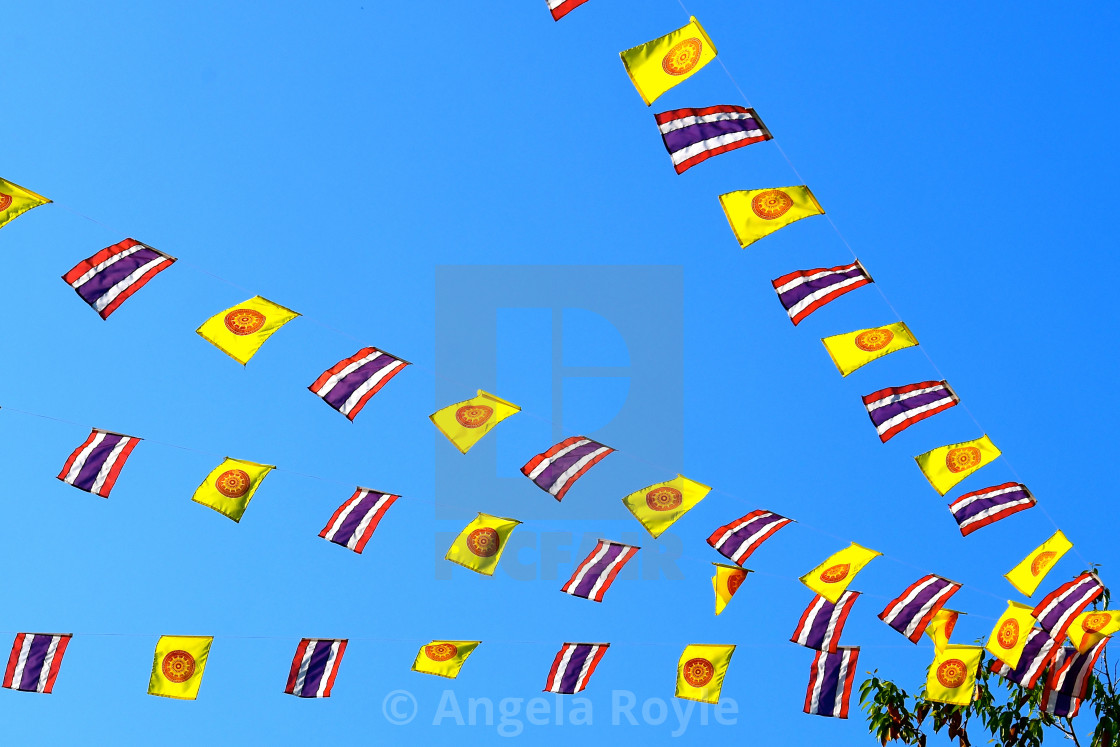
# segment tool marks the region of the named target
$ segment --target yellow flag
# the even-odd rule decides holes
[[[678,475],[676,479],[649,486],[633,493],[622,499],[624,504],[653,537],[658,537],[676,521],[700,502],[711,491],[710,487]]]
[[[641,45],[621,52],[620,57],[632,82],[647,106],[668,90],[694,74],[716,57],[717,50],[695,17],[690,17],[690,22],[680,29]]]
[[[737,566],[717,563],[712,563],[716,568],[716,574],[712,579],[715,595],[715,614],[720,615],[750,571]]]
[[[983,651],[980,647],[950,644],[942,651],[937,653],[933,662],[928,671],[926,686],[926,698],[932,701],[960,705],[966,705],[972,702],[975,694],[976,675],[981,661]]]
[[[38,206],[52,201],[4,179],[0,179],[0,228],[18,216]]]
[[[156,646],[153,665],[147,694],[165,697],[192,700],[196,700],[213,638],[209,636],[161,636]]]
[[[903,321],[881,327],[858,330],[821,339],[835,365],[844,377],[870,362],[899,350],[916,346],[918,342]]]
[[[1013,669],[1017,667],[1025,645],[1036,620],[1031,614],[1034,607],[1009,601],[1007,609],[995,623],[985,648],[995,657]]]
[[[199,335],[210,342],[242,365],[246,364],[269,337],[282,326],[301,315],[257,295],[240,304],[220,312],[206,321],[196,330]]]
[[[960,612],[943,608],[934,615],[925,631],[933,642],[937,652],[943,651],[948,644]]]
[[[979,439],[940,447],[915,457],[917,464],[934,489],[943,496],[962,480],[1000,456],[1002,452],[990,441],[989,436],[985,435]]]
[[[520,521],[494,516],[479,512],[476,518],[465,527],[452,544],[446,554],[446,559],[482,574],[492,576],[503,552],[508,538]]]
[[[837,552],[800,579],[806,586],[835,604],[856,574],[873,559],[881,555],[879,552],[865,548],[852,542],[849,547]]]
[[[816,215],[821,215],[825,213],[807,186],[795,186],[730,192],[720,195],[721,206],[741,247],[745,248],[756,241],[800,219]]]
[[[1104,638],[1110,636],[1120,630],[1120,610],[1093,610],[1082,614],[1075,618],[1067,630],[1067,634],[1070,640],[1080,653],[1085,653]]]
[[[259,485],[274,467],[249,461],[227,458],[211,472],[195,492],[191,500],[209,507],[235,521],[239,522]]]
[[[1072,548],[1072,544],[1061,531],[1057,531],[1054,535],[1033,551],[1010,571],[1004,576],[1015,588],[1028,597],[1032,596],[1049,571],[1066,552]]]
[[[474,398],[445,407],[430,415],[430,419],[443,434],[464,454],[471,448],[498,423],[512,415],[520,412],[520,407],[510,402],[503,400],[480,389]]]
[[[460,670],[468,657],[479,645],[481,641],[444,641],[438,640],[421,647],[412,666],[412,671],[430,674],[453,679],[457,678]]]
[[[723,680],[732,655],[735,649],[735,645],[691,644],[686,646],[679,660],[675,697],[709,703],[718,703]]]

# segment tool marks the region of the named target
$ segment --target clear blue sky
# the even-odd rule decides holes
[[[885,602],[926,571],[967,583],[950,606],[967,611],[954,639],[985,637],[1013,590],[1000,576],[1054,530],[1037,508],[964,539],[910,457],[982,433],[960,406],[880,444],[858,398],[878,388],[940,377],[919,350],[902,351],[841,379],[818,338],[896,320],[874,287],[851,293],[793,328],[768,282],[789,271],[851,261],[826,219],[808,219],[740,251],[718,207],[718,193],[799,182],[773,143],[754,145],[675,176],[652,119],[655,110],[743,102],[715,63],[646,109],[625,75],[616,53],[686,23],[674,0],[593,0],[555,24],[542,3],[366,3],[12,3],[5,12],[1,175],[57,200],[0,229],[7,292],[0,387],[7,568],[0,632],[45,631],[76,633],[52,697],[0,691],[7,743],[304,743],[329,739],[473,745],[501,739],[494,724],[434,723],[441,699],[506,701],[520,712],[501,730],[531,744],[691,742],[745,738],[756,744],[867,744],[860,714],[845,722],[801,714],[811,652],[786,642],[811,594],[794,580],[851,539],[888,554],[867,568],[843,643],[864,646],[860,663],[917,690],[933,649],[913,645],[875,619]],[[1114,291],[1105,280],[1116,275],[1115,8],[1048,5],[750,4],[689,0],[724,61],[821,202],[944,375],[1078,550],[1110,583],[1116,558],[1111,502],[1117,412]],[[183,259],[103,322],[58,278],[76,262],[129,235]],[[721,617],[712,616],[710,531],[758,506],[804,521],[765,544],[748,565],[756,570]],[[734,725],[678,725],[672,695],[677,656],[691,642],[739,644],[722,692],[739,706]],[[536,727],[514,699],[539,696],[551,659],[564,640],[614,643],[588,688],[594,724],[557,726],[553,697]],[[317,374],[367,343],[415,361],[349,423],[305,390]],[[301,312],[243,369],[193,333],[208,316],[257,293]],[[107,502],[53,478],[92,425],[144,437]],[[216,635],[199,700],[188,704],[145,695],[154,644],[162,633]],[[557,504],[516,472],[528,457],[579,431],[619,448]],[[523,518],[519,550],[489,579],[441,560],[450,536],[477,510]],[[427,414],[482,387],[526,406],[465,458],[433,430]],[[618,499],[678,471],[719,489],[657,542],[645,535]],[[278,465],[238,525],[188,499],[224,454]],[[643,544],[634,568],[597,604],[558,592],[586,542],[600,536]],[[360,557],[315,536],[356,484],[403,494]],[[304,702],[281,693],[300,636],[350,637],[332,699]],[[484,640],[454,683],[409,672],[417,647],[433,638]],[[409,691],[419,711],[407,726],[389,724],[382,703],[395,690]],[[968,491],[1016,478],[1001,461],[961,485]],[[612,724],[612,702],[626,692],[639,725]],[[1049,579],[1066,580],[1084,567],[1072,552]]]

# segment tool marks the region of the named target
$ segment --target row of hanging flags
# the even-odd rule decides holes
[[[1120,627],[1120,611],[1086,610],[1105,590],[1095,572],[1087,572],[1053,590],[1033,607],[1011,601],[991,632],[986,648],[996,660],[991,669],[1009,681],[1032,688],[1048,670],[1043,706],[1050,714],[1075,716],[1100,650]],[[860,593],[847,588],[861,569],[881,553],[852,543],[799,579],[816,594],[797,623],[790,641],[814,650],[804,712],[846,719],[859,648],[839,645],[844,625]],[[927,633],[935,643],[935,658],[927,673],[928,699],[965,705],[973,700],[982,648],[948,643],[959,613],[944,606],[962,585],[931,573],[917,580],[878,614],[880,619],[916,644]],[[773,138],[753,109],[724,105],[664,111],[654,117],[678,175],[709,158]],[[104,320],[176,259],[130,237],[83,260],[62,277]],[[684,27],[620,54],[627,73],[647,106],[715,58],[717,50],[694,16]],[[807,185],[737,191],[719,196],[736,241],[744,248],[795,221],[825,213]],[[373,347],[366,347],[324,371],[308,388],[350,421],[409,362]],[[300,315],[258,295],[207,319],[196,332],[235,360],[245,365],[272,334]],[[750,571],[742,566],[760,545],[793,520],[758,509],[713,531],[707,543],[735,565],[713,563],[716,615],[721,613]],[[862,398],[880,441],[958,404],[959,398],[946,381],[924,381],[880,390]],[[842,266],[793,271],[771,282],[793,325],[837,298],[875,281],[858,260]],[[107,499],[139,438],[96,429],[64,464],[58,479]],[[560,502],[582,476],[615,450],[584,436],[572,436],[531,458],[521,470],[533,483]],[[195,698],[212,638],[164,636],[157,647],[149,693],[172,697]],[[205,478],[192,499],[238,522],[272,466],[228,457]],[[3,687],[50,693],[70,635],[20,633],[15,640]],[[702,500],[711,488],[679,475],[626,496],[622,502],[655,538]],[[476,397],[445,407],[429,416],[436,427],[464,454],[497,424],[520,411],[518,406],[479,389]],[[822,338],[826,351],[843,377],[890,353],[919,345],[902,321]],[[332,514],[319,536],[360,554],[398,495],[360,488]],[[948,505],[963,536],[1036,505],[1036,499],[1023,484],[1006,483],[963,494]],[[939,447],[914,458],[923,474],[940,496],[1001,455],[986,434],[978,439]],[[454,540],[445,558],[480,574],[492,575],[518,520],[481,513]],[[303,697],[328,697],[347,641],[305,638],[297,648],[286,692]],[[716,703],[734,645],[689,645],[677,665],[677,697]],[[619,571],[641,548],[604,539],[585,557],[561,591],[601,603]],[[559,694],[583,690],[610,644],[566,643],[554,659],[545,690]],[[1005,576],[1027,598],[1072,545],[1059,530]],[[421,649],[413,669],[453,678],[479,642],[435,641]],[[49,199],[0,178],[0,226]],[[557,21],[587,0],[546,0]]]

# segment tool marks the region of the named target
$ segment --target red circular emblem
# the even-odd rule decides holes
[[[646,504],[651,510],[658,511],[668,511],[678,507],[682,504],[683,499],[682,492],[672,487],[665,486],[654,489],[648,492],[645,497]]]
[[[793,200],[784,192],[777,189],[771,189],[760,192],[753,197],[751,203],[752,211],[759,217],[765,220],[772,220],[782,216],[793,206]]]
[[[240,336],[248,335],[259,331],[265,323],[265,315],[253,309],[241,308],[227,313],[224,319],[224,324],[229,331]]]
[[[981,453],[978,447],[971,446],[954,448],[949,450],[946,455],[946,465],[950,472],[959,473],[976,467],[981,462]]]
[[[701,40],[693,37],[683,40],[672,47],[662,60],[662,68],[667,74],[676,76],[685,75],[694,69],[699,63],[703,46]]]
[[[1019,639],[1019,625],[1017,620],[1013,619],[1008,619],[1003,622],[996,633],[996,640],[1001,648],[1009,650],[1014,648]]]
[[[223,472],[215,481],[215,488],[223,495],[230,498],[237,498],[241,497],[247,493],[251,486],[251,481],[247,472],[239,469],[234,469]]]
[[[500,538],[496,530],[488,527],[473,530],[467,539],[467,547],[474,554],[480,557],[491,557],[497,553],[500,545]]]
[[[936,671],[936,677],[939,683],[947,688],[956,688],[963,684],[967,675],[967,671],[965,663],[959,659],[949,659],[940,664]]]
[[[483,405],[466,405],[457,409],[455,416],[458,423],[467,428],[475,428],[479,427],[488,421],[493,414],[493,408]]]
[[[425,655],[431,660],[439,662],[446,661],[454,657],[458,652],[457,647],[453,644],[444,642],[425,646],[424,651]]]
[[[181,683],[190,679],[195,672],[196,664],[194,657],[188,652],[181,650],[174,650],[164,656],[161,665],[161,670],[165,678],[174,683]]]
[[[8,209],[11,205],[13,201],[13,197],[11,195],[0,193],[0,211]]]
[[[894,333],[890,329],[881,328],[877,329],[867,330],[857,335],[854,342],[857,348],[867,352],[873,352],[881,350],[889,345],[894,337]]]
[[[714,674],[714,667],[711,662],[703,658],[693,658],[686,662],[681,673],[688,684],[694,687],[702,687],[710,682]]]
[[[746,574],[742,572],[736,572],[728,575],[726,584],[728,595],[734,595],[742,583],[746,576]]]
[[[1045,551],[1037,555],[1032,561],[1030,568],[1031,576],[1038,576],[1045,571],[1048,567],[1055,559],[1056,553],[1052,551]]]
[[[1101,630],[1111,622],[1111,615],[1103,612],[1095,612],[1087,615],[1081,624],[1082,628],[1085,632],[1096,632]]]
[[[824,570],[819,577],[822,582],[827,583],[836,583],[845,579],[849,574],[850,568],[850,564],[845,563],[832,566]]]

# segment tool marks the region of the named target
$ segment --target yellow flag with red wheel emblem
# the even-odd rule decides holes
[[[218,313],[203,323],[195,332],[244,366],[272,334],[300,314],[256,295],[242,303]]]
[[[715,595],[715,614],[720,615],[750,571],[739,566],[716,563],[712,563],[716,568],[716,574],[712,579]]]
[[[412,666],[412,671],[440,676],[453,679],[457,677],[464,663],[471,653],[480,645],[481,641],[442,641],[438,640],[421,647]]]
[[[917,346],[918,342],[904,322],[898,322],[875,328],[863,329],[843,334],[826,337],[821,340],[835,365],[844,377],[870,362],[902,349]]]
[[[973,646],[950,644],[942,651],[937,653],[928,671],[926,686],[926,700],[957,705],[967,705],[972,702],[975,694],[976,675],[981,662],[983,649]]]
[[[985,435],[978,439],[937,448],[915,457],[916,462],[926,478],[934,489],[943,496],[961,481],[999,457],[1001,452],[992,442],[988,436]]]
[[[471,448],[497,424],[520,411],[520,407],[510,402],[501,399],[480,389],[474,398],[445,407],[429,416],[437,428],[464,454]]]
[[[675,697],[684,699],[710,703],[718,703],[722,685],[730,660],[735,649],[735,645],[697,644],[686,645],[678,663],[677,680]]]
[[[0,228],[15,218],[28,211],[43,204],[50,203],[50,200],[4,179],[0,179]]]
[[[197,696],[213,639],[209,636],[161,636],[156,646],[154,660],[147,694],[164,697],[194,700]]]
[[[500,517],[479,512],[476,518],[467,525],[452,544],[446,554],[446,559],[484,575],[493,575],[504,549],[508,537],[521,521]]]
[[[998,620],[993,628],[985,648],[994,656],[1013,670],[1017,667],[1029,635],[1037,620],[1031,614],[1033,607],[1008,600],[1008,607]]]
[[[676,521],[700,502],[711,491],[710,487],[679,475],[676,479],[649,486],[633,493],[622,499],[623,503],[655,539]]]
[[[1108,637],[1120,630],[1120,610],[1093,610],[1077,616],[1067,630],[1067,634],[1070,640],[1080,653],[1085,653],[1104,638]]]
[[[274,467],[249,461],[227,458],[211,472],[191,497],[193,501],[209,507],[235,521],[239,522],[259,485]]]
[[[690,77],[716,57],[717,50],[695,17],[690,17],[690,22],[683,27],[666,35],[619,53],[629,77],[647,106],[668,90]]]
[[[745,248],[756,241],[796,221],[816,215],[821,215],[825,213],[807,185],[736,191],[719,195],[719,200],[740,247]]]
[[[800,578],[801,582],[830,602],[835,604],[858,572],[881,553],[861,546],[852,542],[849,547],[834,554],[811,571]]]
[[[1072,548],[1072,544],[1060,530],[1033,551],[1010,571],[1004,577],[1019,591],[1028,597],[1032,596],[1046,575],[1062,556]]]

